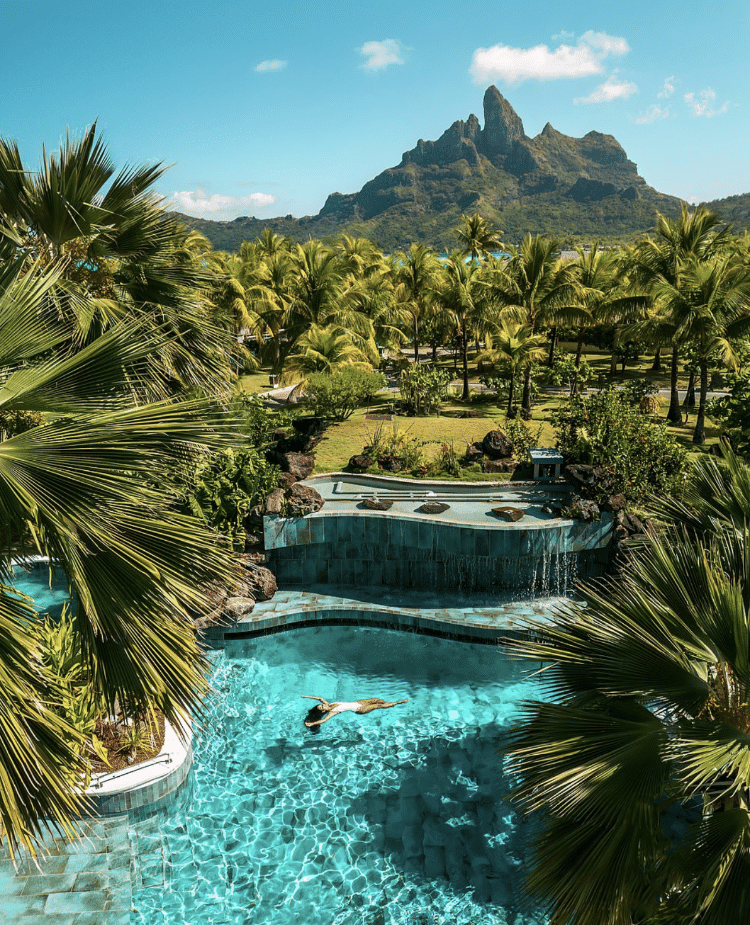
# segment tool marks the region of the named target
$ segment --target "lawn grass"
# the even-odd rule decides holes
[[[240,376],[238,383],[241,389],[250,394],[256,394],[271,390],[269,370],[265,369],[256,372]]]
[[[428,463],[438,455],[442,444],[452,445],[457,456],[463,456],[468,444],[482,439],[488,431],[505,426],[505,408],[494,402],[479,399],[476,364],[469,365],[474,393],[471,403],[460,402],[457,397],[460,393],[460,380],[454,380],[451,398],[444,402],[440,414],[421,417],[405,417],[394,415],[392,420],[368,419],[368,415],[384,416],[392,413],[399,398],[398,393],[383,392],[376,396],[368,407],[360,409],[344,422],[329,424],[315,449],[316,463],[314,472],[319,473],[344,470],[351,456],[361,453],[370,444],[377,427],[384,427],[386,435],[399,434],[419,444],[424,461]],[[555,393],[540,393],[535,400],[528,425],[533,435],[539,431],[538,446],[554,447],[556,438],[550,417],[566,400],[565,393]],[[693,460],[706,451],[706,447],[720,438],[720,428],[706,418],[706,444],[702,447],[691,443],[696,413],[694,409],[687,424],[669,428]],[[631,363],[624,376],[619,373],[616,382],[647,378],[660,388],[669,388],[669,358],[668,354],[660,374],[651,373],[652,358],[646,357],[640,362]],[[270,389],[269,370],[265,369],[252,374],[242,376],[239,381],[241,388],[253,395]],[[608,352],[589,349],[584,354],[596,372],[608,376],[610,360]],[[495,473],[480,473],[475,466],[462,471],[460,478],[467,481],[496,480],[503,477]],[[663,398],[662,404],[654,420],[663,420],[667,407]],[[449,357],[442,357],[439,364],[452,370],[454,361]],[[484,416],[465,418],[460,416],[469,409]],[[574,349],[574,345],[563,344],[563,349]],[[684,389],[687,383],[681,380],[680,387]]]

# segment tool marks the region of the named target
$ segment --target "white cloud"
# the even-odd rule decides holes
[[[404,64],[405,60],[402,46],[395,39],[386,39],[382,41],[368,41],[358,51],[368,59],[361,66],[367,70],[375,71],[383,69],[393,64]]]
[[[564,29],[551,37],[553,41],[567,40],[575,38],[575,33]]]
[[[729,106],[729,101],[725,101],[721,106],[717,107],[715,105],[717,95],[715,90],[707,88],[698,92],[688,92],[683,95],[683,99],[690,109],[693,116],[709,118],[722,114],[728,110]]]
[[[502,80],[509,84],[518,84],[527,79],[548,80],[586,77],[603,73],[604,67],[603,62],[610,56],[625,55],[630,50],[626,39],[589,30],[581,36],[576,45],[562,44],[552,50],[546,45],[540,45],[529,48],[515,48],[500,44],[487,48],[477,48],[473,54],[470,72],[476,84],[482,84]]]
[[[176,210],[200,217],[222,213],[237,215],[249,206],[261,210],[266,208],[276,202],[277,197],[272,194],[257,192],[245,196],[235,197],[219,194],[208,194],[198,189],[193,191],[174,191],[169,199],[169,206]]]
[[[287,61],[279,59],[268,59],[270,60],[265,60],[256,65],[254,69],[257,72],[272,72],[284,69],[287,65]]]
[[[636,84],[630,81],[620,80],[615,73],[610,76],[607,80],[586,97],[575,98],[574,102],[583,104],[608,102],[618,99],[625,99],[637,92],[638,88]]]
[[[675,90],[676,80],[675,76],[671,75],[665,79],[661,90],[657,94],[657,98],[667,99],[672,96]]]
[[[638,117],[633,121],[637,124],[650,124],[657,120],[668,118],[670,114],[670,107],[668,106],[663,107],[657,104],[652,104],[645,113]]]

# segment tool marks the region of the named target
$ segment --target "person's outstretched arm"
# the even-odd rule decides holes
[[[300,696],[306,699],[314,699],[319,701],[327,707],[331,705],[329,703],[325,698],[309,695],[302,695]]]

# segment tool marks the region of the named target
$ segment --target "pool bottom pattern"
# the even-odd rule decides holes
[[[372,630],[320,628],[237,644],[235,650],[216,655],[215,696],[203,735],[197,744],[192,789],[183,795],[184,807],[165,819],[132,825],[134,925],[235,925],[443,925],[516,925],[541,921],[523,902],[520,877],[530,832],[503,801],[510,786],[503,773],[501,749],[518,698],[531,695],[530,685],[498,648],[462,645],[460,661],[449,641]],[[317,736],[302,727],[305,705],[298,693],[315,693],[341,700],[359,696],[410,697],[409,704],[363,716],[345,715],[323,725]]]

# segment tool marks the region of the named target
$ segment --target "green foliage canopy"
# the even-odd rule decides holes
[[[557,429],[557,445],[568,462],[586,463],[604,467],[611,473],[614,484],[613,492],[621,492],[630,500],[639,500],[649,493],[670,493],[681,487],[686,465],[686,454],[664,425],[656,425],[631,404],[629,394],[625,391],[609,388],[587,396],[575,395],[552,417]]]
[[[385,385],[385,377],[381,372],[369,371],[353,366],[346,366],[331,373],[315,373],[311,374],[305,387],[305,401],[315,415],[338,421],[343,421],[350,417],[356,409],[370,401]]]

